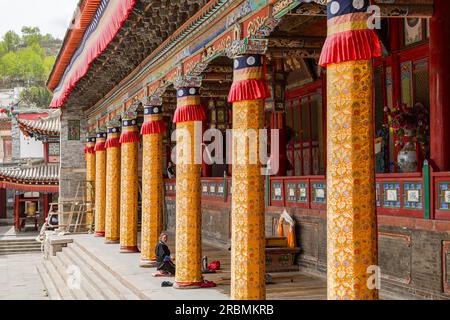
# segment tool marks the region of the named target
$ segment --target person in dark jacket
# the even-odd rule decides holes
[[[175,275],[175,265],[172,260],[170,249],[167,245],[168,236],[166,233],[162,233],[159,241],[155,249],[155,253],[157,260],[157,270],[160,272],[153,276],[170,276]]]

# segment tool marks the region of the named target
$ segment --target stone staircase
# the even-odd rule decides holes
[[[145,300],[149,298],[122,277],[116,273],[79,243],[73,242],[66,245],[53,255],[51,253],[37,268],[46,289],[51,300]]]
[[[30,238],[24,239],[18,239],[17,238],[10,240],[0,240],[0,255],[24,254],[28,253],[37,252],[41,252],[41,244],[34,239]]]

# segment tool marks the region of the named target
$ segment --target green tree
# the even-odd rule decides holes
[[[42,86],[35,86],[24,89],[20,94],[20,97],[24,103],[30,106],[40,108],[48,108],[52,99],[52,95],[50,91],[46,87]]]
[[[3,37],[3,47],[5,51],[5,52],[9,52],[16,51],[20,45],[21,41],[20,36],[18,35],[13,31],[7,31]]]
[[[42,40],[42,36],[38,27],[34,27],[24,26],[21,31],[22,31],[22,38],[24,42],[27,46],[32,46],[30,45],[38,44],[40,45]]]

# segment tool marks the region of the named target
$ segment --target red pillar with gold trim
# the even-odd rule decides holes
[[[180,87],[177,91],[177,109],[174,116],[174,121],[177,125],[176,187],[176,283],[173,288],[199,288],[203,282],[201,259],[202,261],[201,218],[201,170],[202,164],[201,149],[202,123],[206,118],[205,112],[200,103],[199,87]]]
[[[120,213],[120,252],[125,253],[135,253],[139,252],[137,244],[138,207],[138,167],[139,131],[137,125],[137,115],[133,114],[126,114],[122,121],[122,132],[120,140],[121,146],[121,190]]]
[[[378,299],[378,291],[370,281],[371,272],[370,267],[378,265],[377,248],[377,225],[375,197],[374,141],[372,96],[373,80],[372,58],[381,55],[381,46],[375,32],[369,29],[367,9],[370,1],[336,0],[328,0],[328,36],[321,55],[320,65],[327,67],[327,132],[328,136],[327,149],[327,222],[328,300],[369,300]]]
[[[95,184],[95,236],[100,237],[105,237],[105,221],[106,199],[106,151],[105,146],[107,133],[103,131],[98,132],[96,137],[95,152],[96,165]]]
[[[105,225],[105,240],[107,244],[116,244],[120,242],[120,191],[121,169],[121,157],[120,134],[120,125],[110,125],[108,128],[108,134],[105,147],[107,151],[106,188],[106,202]]]
[[[142,179],[142,213],[141,248],[141,258],[140,263],[141,267],[152,267],[156,266],[155,249],[162,231],[163,211],[163,165],[162,161],[163,157],[163,138],[166,131],[166,127],[163,120],[162,105],[155,105],[153,106],[146,106],[144,109],[145,121],[141,131],[143,138],[143,162],[142,166],[143,170]]]
[[[95,204],[95,175],[96,171],[95,166],[96,166],[95,151],[96,138],[94,134],[94,136],[88,137],[86,141],[85,151],[86,171],[86,201],[87,205],[86,222],[87,227],[91,228],[94,222]]]
[[[430,151],[431,160],[436,170],[443,171],[450,171],[450,127],[448,122],[450,118],[450,61],[449,57],[450,51],[450,19],[449,15],[450,5],[450,0],[434,0],[434,14],[430,21],[430,101],[430,138],[431,142]]]
[[[231,270],[231,298],[235,300],[262,300],[266,298],[265,275],[265,226],[264,177],[261,171],[262,165],[260,161],[260,134],[259,130],[265,127],[264,101],[270,95],[265,76],[265,56],[249,54],[235,57],[234,62],[234,74],[233,83],[228,100],[233,103],[233,140],[232,211]]]

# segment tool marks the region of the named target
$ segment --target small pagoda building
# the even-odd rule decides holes
[[[17,125],[25,137],[42,142],[44,159],[35,159],[14,165],[0,168],[0,189],[5,190],[9,189],[15,191],[14,202],[14,225],[17,232],[25,231],[27,224],[37,230],[47,217],[49,207],[51,202],[56,199],[59,191],[59,164],[60,112],[50,110],[49,111],[36,117],[29,114],[19,113],[14,115]]]

